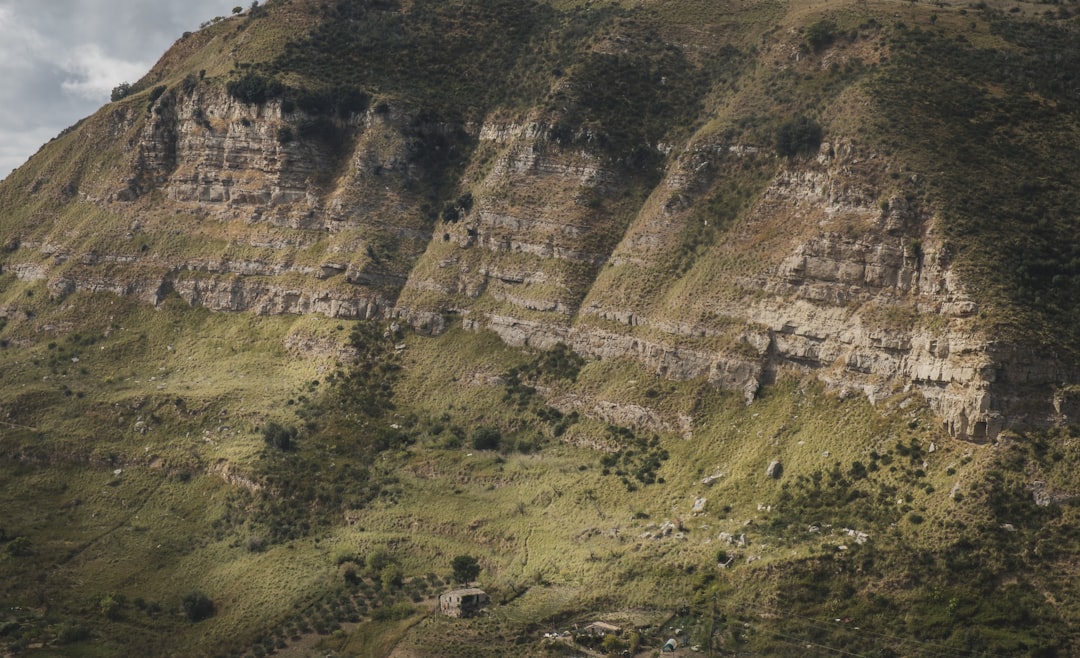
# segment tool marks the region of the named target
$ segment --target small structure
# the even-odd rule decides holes
[[[486,592],[477,588],[465,588],[467,589],[452,590],[439,596],[439,607],[440,613],[450,617],[467,617],[477,612],[485,606],[490,600]]]
[[[677,649],[678,645],[677,641],[673,638],[670,638],[663,646],[661,650],[662,653],[673,653]]]
[[[610,634],[617,635],[621,632],[621,628],[612,624],[601,621],[596,621],[585,626],[583,631],[588,634],[594,636],[602,637]]]

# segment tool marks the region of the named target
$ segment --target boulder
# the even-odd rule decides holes
[[[766,474],[769,478],[778,479],[781,477],[783,470],[783,466],[779,460],[772,460],[769,464],[766,470]]]

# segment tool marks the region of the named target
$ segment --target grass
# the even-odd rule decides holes
[[[536,628],[644,607],[659,613],[686,605],[699,626],[712,592],[724,592],[724,614],[762,629],[748,644],[768,647],[777,633],[805,635],[796,616],[765,627],[738,602],[769,607],[776,600],[801,615],[846,614],[871,628],[899,632],[875,613],[874,590],[898,607],[918,598],[919,585],[886,585],[892,571],[920,569],[897,551],[904,544],[921,555],[964,540],[948,524],[984,528],[986,509],[1001,509],[998,524],[1024,519],[1016,488],[1023,470],[1001,470],[997,449],[957,445],[941,434],[919,406],[897,398],[878,411],[857,397],[840,397],[799,376],[783,377],[752,404],[696,381],[662,382],[628,361],[589,362],[567,369],[556,353],[528,353],[505,346],[492,335],[452,331],[436,339],[408,335],[395,359],[401,368],[391,381],[394,408],[368,419],[369,426],[399,424],[408,440],[373,452],[334,419],[335,383],[312,384],[314,365],[292,365],[279,346],[291,332],[345,345],[348,333],[329,320],[215,315],[173,304],[151,311],[117,302],[101,315],[112,319],[95,335],[92,320],[79,332],[0,351],[6,379],[4,410],[15,400],[56,409],[52,414],[14,416],[41,426],[6,434],[3,499],[5,537],[28,536],[33,557],[0,558],[6,604],[22,605],[79,583],[76,595],[19,623],[19,637],[48,637],[63,619],[77,619],[95,637],[119,638],[105,647],[158,651],[162,627],[186,646],[240,652],[334,617],[342,583],[336,556],[385,549],[409,577],[449,573],[453,555],[472,554],[481,560],[481,583],[499,602],[490,621],[478,620],[453,645],[468,653],[523,638],[526,647],[539,647]],[[327,462],[351,463],[348,450],[359,450],[380,492],[371,501],[309,516],[309,527],[277,539],[262,525],[287,512],[277,505],[305,492],[274,483],[274,459],[255,430],[267,416],[302,426],[307,409],[327,409],[298,440],[298,452],[282,457],[312,475],[315,491],[341,481]],[[541,416],[545,397],[566,395],[654,409],[661,419],[690,414],[693,436],[628,426],[613,435],[611,425],[585,414],[557,439]],[[367,612],[337,635],[320,635],[326,647],[425,647],[445,632],[445,622],[373,622]],[[657,463],[655,482],[629,488],[617,477],[603,477],[602,452],[580,446],[653,436],[670,457]],[[454,428],[498,427],[504,436],[543,436],[538,452],[482,451],[450,441]],[[1069,459],[1051,437],[1031,443],[1031,456],[1056,487]],[[196,588],[216,602],[216,615],[195,625],[176,616],[181,595]],[[82,376],[83,399],[43,389],[35,397],[20,391],[54,367],[65,382]],[[959,641],[941,607],[911,607],[926,622],[924,641]],[[1043,551],[1064,551],[1068,513],[1050,511],[1051,531],[1020,525],[1020,533],[1040,533]],[[973,602],[954,609],[977,628],[1024,622]],[[1044,643],[1047,636],[1038,629],[1027,636],[978,634],[978,641],[1007,653],[1012,642]],[[212,467],[223,458],[241,475],[279,492],[253,494]],[[1007,568],[1008,542],[959,568]],[[123,595],[117,620],[101,617],[96,603],[109,592]],[[87,374],[62,373],[76,347],[105,355],[86,356]],[[65,308],[42,300],[37,321],[58,326]],[[858,593],[847,607],[836,607],[832,593],[848,586]],[[668,520],[684,538],[649,539]],[[1040,571],[1026,574],[1016,594],[1024,602]],[[978,600],[975,594],[946,590],[945,604]],[[774,459],[785,465],[781,479],[766,478],[765,467]],[[717,539],[720,532],[749,537],[746,548]],[[391,604],[382,595],[364,594],[367,610]],[[868,544],[856,545],[840,526],[868,533]],[[242,374],[270,368],[278,375],[249,382]],[[10,320],[4,338],[34,335]],[[719,551],[737,559],[726,571],[715,567]],[[929,571],[946,589],[959,586],[943,571]],[[837,565],[862,564],[862,572],[829,573]],[[152,428],[143,435],[133,428],[138,413]],[[49,573],[44,590],[33,586],[39,572]],[[702,514],[691,511],[696,498],[707,499]],[[48,454],[47,468],[26,455]],[[378,346],[377,331],[362,344]],[[509,390],[525,405],[503,399]],[[709,488],[700,480],[722,474]]]

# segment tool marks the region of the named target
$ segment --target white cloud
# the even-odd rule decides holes
[[[36,30],[19,24],[14,10],[8,7],[0,7],[0,70],[7,72],[18,70],[28,71],[33,68],[36,62],[41,60],[43,52],[47,52],[45,41]]]
[[[109,56],[96,44],[84,44],[69,53],[65,61],[60,64],[60,68],[72,77],[62,83],[63,92],[74,94],[89,101],[104,102],[109,100],[111,90],[122,82],[134,82],[147,72],[152,64],[145,62],[133,62]]]
[[[164,3],[159,0],[0,0],[0,108],[0,179],[23,162],[44,143],[81,118],[86,117],[108,101],[111,89],[121,82],[136,82],[180,35],[217,15],[228,15],[230,11],[236,0],[188,0]]]

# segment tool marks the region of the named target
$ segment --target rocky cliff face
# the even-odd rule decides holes
[[[467,226],[449,228],[451,241],[429,249],[405,287],[397,312],[416,318],[418,305],[431,315],[451,309],[464,315],[466,327],[492,329],[510,344],[548,347],[559,341],[592,358],[634,357],[663,376],[678,379],[702,378],[753,399],[759,387],[787,367],[812,372],[836,390],[860,392],[876,402],[911,389],[921,392],[953,435],[986,441],[1008,426],[1039,425],[1049,421],[1052,384],[1068,377],[1054,361],[1001,348],[977,330],[978,306],[968,297],[936,235],[934,214],[898,196],[886,199],[869,181],[890,166],[886,160],[851,143],[824,144],[817,159],[781,164],[746,216],[726,231],[688,272],[649,288],[650,269],[669,261],[679,236],[696,217],[686,196],[707,185],[692,175],[705,159],[773,158],[745,146],[690,144],[671,156],[672,166],[612,244],[588,233],[596,229],[610,236],[611,225],[590,222],[588,207],[552,207],[547,194],[512,211],[485,197]],[[619,176],[600,164],[537,145],[537,126],[485,126],[481,134],[509,138],[484,185],[507,199],[506,189],[559,189],[564,200],[609,184]],[[587,290],[557,283],[566,281],[569,262],[589,273]],[[712,269],[723,262],[736,264],[726,271]],[[594,252],[573,245],[600,244]]]
[[[384,105],[345,117],[315,117],[277,100],[242,104],[218,85],[190,77],[150,99],[145,93],[110,107],[55,146],[84,163],[67,181],[17,174],[5,183],[5,195],[34,210],[4,230],[3,270],[25,280],[46,280],[53,295],[102,290],[159,303],[168,293],[214,310],[272,313],[319,313],[342,318],[401,317],[428,331],[439,332],[456,316],[470,329],[491,329],[511,344],[547,347],[561,341],[593,359],[632,357],[669,379],[703,379],[753,400],[760,387],[788,368],[813,373],[837,391],[858,392],[876,402],[917,389],[955,436],[986,441],[1005,428],[1061,422],[1080,411],[1058,387],[1076,374],[1051,356],[996,342],[980,329],[980,309],[953,268],[934,205],[915,194],[920,182],[900,173],[901,165],[852,137],[832,133],[813,157],[780,158],[766,145],[735,142],[711,127],[655,146],[665,157],[657,171],[591,149],[588,129],[569,140],[545,110],[490,114],[482,123],[432,123]],[[469,144],[468,159],[452,165],[433,155],[455,143]],[[95,134],[105,160],[92,160],[72,143]],[[452,170],[459,183],[450,195],[430,181]]]

